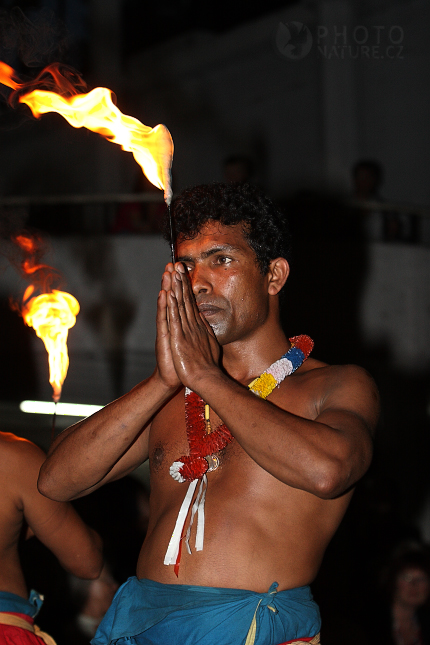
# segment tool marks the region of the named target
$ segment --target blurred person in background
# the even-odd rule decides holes
[[[417,216],[411,213],[375,208],[365,208],[361,213],[364,220],[364,227],[367,238],[371,241],[386,241],[391,242],[395,241],[412,242],[417,242]],[[355,200],[366,202],[384,202],[379,192],[384,180],[384,171],[382,165],[376,160],[360,160],[352,167],[352,195]]]
[[[383,571],[381,577],[381,583],[382,599],[380,605],[376,607],[377,615],[373,617],[373,623],[368,627],[372,645],[430,645],[430,555],[427,547],[416,546],[402,550],[392,557]]]
[[[381,165],[377,162],[373,160],[359,160],[354,165],[352,169],[352,196],[355,200],[365,202],[382,202],[379,191],[383,181],[383,170]],[[385,238],[386,216],[382,210],[364,208],[360,213],[363,220],[363,227],[366,238],[371,241],[381,241]]]
[[[379,191],[383,181],[383,171],[382,167],[378,162],[371,160],[360,160],[353,166],[353,194],[356,199],[364,201],[380,201],[381,199]]]
[[[166,206],[160,196],[159,191],[140,171],[134,184],[133,193],[140,195],[144,194],[148,197],[147,201],[137,201],[124,202],[117,205],[115,216],[108,232],[115,234],[133,234],[150,235],[157,234],[161,235],[161,224]]]
[[[44,452],[31,442],[10,433],[0,432],[0,485],[2,492],[0,500],[0,645],[16,644],[35,645],[53,641],[33,623],[43,603],[43,597],[33,589],[29,595],[19,557],[18,547],[21,536],[30,537],[34,535],[57,557],[63,568],[81,578],[94,579],[99,576],[103,563],[101,539],[98,534],[85,524],[70,504],[50,500],[38,493],[37,482],[40,467],[45,458]]]

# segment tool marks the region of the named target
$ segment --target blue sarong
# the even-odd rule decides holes
[[[149,580],[130,577],[118,590],[110,607],[91,642],[94,645],[240,645],[244,644],[251,626],[255,627],[255,645],[277,645],[285,641],[314,636],[320,631],[320,613],[308,586],[277,592],[278,583],[273,583],[267,593],[259,593],[248,590],[181,585],[168,585]]]
[[[29,599],[27,600],[13,593],[0,591],[0,612],[8,612],[25,614],[35,619],[41,608],[43,603],[43,596],[34,590],[31,590]]]

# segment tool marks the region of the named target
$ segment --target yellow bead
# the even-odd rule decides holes
[[[273,375],[272,375],[265,372],[249,386],[252,391],[263,399],[267,398],[273,390],[277,385],[277,381]]]

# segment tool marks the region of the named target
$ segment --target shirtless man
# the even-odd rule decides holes
[[[94,579],[100,574],[103,562],[101,540],[97,533],[84,524],[70,504],[47,499],[38,492],[37,483],[40,468],[47,455],[32,442],[9,433],[0,432],[0,488],[2,492],[0,499],[0,643],[33,643],[38,644],[42,642],[35,634],[34,618],[42,605],[43,598],[33,589],[29,597],[18,554],[18,544],[21,533],[25,529],[27,537],[35,535],[53,552],[66,570],[81,578]]]
[[[173,210],[177,239],[178,263],[166,267],[157,306],[156,369],[152,376],[94,415],[69,428],[59,437],[41,471],[39,486],[42,493],[58,500],[71,500],[133,470],[149,456],[151,471],[151,517],[137,567],[137,575],[122,586],[92,643],[100,645],[132,636],[139,645],[175,643],[278,645],[287,642],[319,642],[320,617],[308,586],[316,575],[326,548],[344,515],[355,484],[369,467],[372,450],[372,434],[378,417],[378,396],[374,383],[363,369],[353,366],[330,366],[311,357],[302,363],[312,343],[305,336],[293,341],[304,349],[292,349],[285,360],[272,365],[291,348],[280,324],[279,295],[288,277],[288,237],[284,218],[269,200],[251,186],[216,184],[184,191],[174,202]],[[197,497],[195,516],[188,508],[189,497]],[[185,544],[190,525],[190,554]],[[251,385],[270,366],[270,373]],[[207,433],[216,439],[210,447]]]

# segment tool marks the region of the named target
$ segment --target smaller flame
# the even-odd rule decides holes
[[[53,389],[53,399],[57,402],[60,398],[63,383],[66,377],[69,363],[67,345],[68,329],[74,326],[80,308],[77,300],[70,293],[54,290],[50,293],[45,293],[32,298],[23,305],[22,315],[26,324],[34,328],[37,336],[43,340],[49,357],[49,370],[50,374],[49,381]],[[23,296],[28,298],[32,293],[30,285]]]
[[[41,254],[37,243],[34,237],[27,234],[18,234],[13,239],[24,252],[29,255],[22,263],[22,269],[26,275],[31,275],[40,270],[43,269],[50,273],[55,273],[54,269],[48,265],[44,264],[38,263],[37,256]],[[23,300],[26,300],[30,294],[24,296]]]

